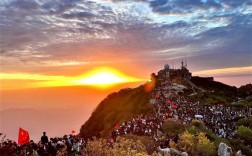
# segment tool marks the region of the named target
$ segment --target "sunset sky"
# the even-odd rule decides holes
[[[22,127],[30,132],[32,138],[39,138],[43,130],[47,131],[49,135],[54,136],[69,132],[73,128],[77,130],[88,118],[97,105],[107,94],[125,87],[135,87],[148,81],[151,72],[158,72],[167,62],[171,67],[179,68],[183,58],[187,57],[187,67],[194,75],[205,76],[214,76],[215,80],[223,82],[237,87],[252,82],[252,0],[247,0],[0,0],[0,122],[0,132],[8,133],[9,138],[16,139],[18,126]],[[39,120],[41,125],[36,125]],[[95,84],[97,88],[92,88]]]
[[[57,79],[68,79],[75,80],[88,72],[101,67],[106,67],[114,69],[129,77],[145,81],[151,72],[157,72],[166,63],[173,64],[173,67],[178,68],[183,57],[187,56],[188,67],[194,75],[211,76],[216,76],[230,84],[227,79],[241,77],[245,79],[239,79],[239,83],[233,84],[237,86],[251,82],[252,60],[252,0],[246,0],[140,0],[41,0],[1,0],[0,52],[1,71],[0,76],[2,89],[16,89],[34,87],[48,87]],[[61,80],[58,85],[64,85]],[[73,84],[66,82],[66,86]]]

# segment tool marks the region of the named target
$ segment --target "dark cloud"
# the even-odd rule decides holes
[[[207,9],[210,5],[210,8],[218,9],[222,7],[222,4],[220,3],[216,0],[208,0],[208,2],[207,0],[205,4],[204,4]]]
[[[37,9],[39,6],[38,2],[37,4],[36,1],[22,0],[14,0],[16,1],[12,1],[9,6],[10,7],[21,9],[26,10],[30,10]]]
[[[41,5],[41,7],[44,11],[49,13],[52,14],[60,14],[65,12],[71,9],[72,8],[76,7],[76,3],[80,0],[55,0],[51,1],[49,0],[45,2]]]
[[[216,0],[208,0],[204,1],[200,0],[151,0],[153,1],[145,0],[132,0],[130,1],[140,2],[144,2],[149,4],[149,5],[152,9],[155,12],[163,14],[184,14],[196,12],[200,9],[207,10],[211,8],[218,9],[222,7],[222,3]],[[121,0],[113,0],[113,2],[124,2]]]
[[[243,15],[241,14],[234,14],[232,15],[227,15],[226,18],[230,19],[230,23],[226,26],[216,27],[203,32],[195,36],[194,45],[195,43],[197,48],[203,45],[207,45],[203,54],[202,52],[192,60],[199,64],[204,64],[204,66],[208,66],[209,69],[214,68],[224,68],[238,66],[245,66],[252,65],[252,36],[252,14]],[[225,16],[221,16],[222,19]]]
[[[147,3],[151,7],[154,12],[162,14],[184,14],[197,12],[199,9],[202,10],[208,11],[211,8],[215,9],[219,9],[221,8],[223,9],[227,9],[224,7],[228,6],[230,10],[231,9],[247,5],[251,5],[251,0],[244,1],[242,0],[204,0],[206,1],[200,0],[150,0],[131,0],[131,2],[143,2]],[[122,0],[113,0],[113,2],[125,2]]]
[[[199,36],[202,38],[212,39],[213,38],[225,38],[225,41],[232,40],[232,41],[237,43],[242,44],[245,42],[250,42],[252,41],[248,39],[251,39],[252,29],[252,14],[245,14],[247,15],[240,14],[236,14],[234,15],[218,16],[214,16],[218,18],[224,18],[222,17],[228,18],[230,23],[228,25],[220,27],[216,27],[208,30],[208,31],[203,32],[198,35]],[[243,42],[236,40],[242,39],[238,37],[241,36],[242,36],[242,38]]]
[[[249,4],[251,1],[251,0],[240,1],[238,0],[221,0],[221,3],[224,5],[226,5],[232,8],[234,8],[245,5]]]
[[[88,12],[78,12],[76,13],[64,13],[62,16],[63,18],[68,19],[76,18],[80,19],[85,18],[92,18],[96,16],[92,13]]]
[[[156,1],[151,1],[150,4],[152,7],[162,6],[166,5],[169,1],[170,0],[154,0]]]

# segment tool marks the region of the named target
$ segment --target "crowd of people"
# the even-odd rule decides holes
[[[174,120],[178,121],[184,124],[190,123],[193,119],[197,119],[201,120],[205,123],[206,127],[210,129],[220,137],[232,139],[235,135],[236,125],[236,121],[242,118],[246,118],[252,115],[251,114],[252,108],[246,107],[225,106],[224,104],[210,105],[203,104],[198,102],[194,102],[188,99],[187,97],[169,93],[171,90],[166,88],[170,88],[175,85],[179,88],[179,84],[169,83],[169,82],[161,86],[154,89],[153,95],[155,99],[155,104],[158,110],[158,115],[161,115],[164,119],[170,118]]]
[[[186,87],[180,84],[174,83],[169,82],[171,81],[165,81],[159,86],[154,88],[152,92],[152,97],[151,102],[155,107],[156,113],[153,115],[139,115],[138,117],[128,121],[126,121],[119,126],[115,128],[110,137],[114,139],[118,136],[128,134],[142,135],[149,136],[153,138],[158,141],[158,132],[160,132],[163,124],[167,119],[171,119],[184,124],[189,124],[194,119],[201,120],[205,124],[207,128],[212,130],[217,136],[224,138],[233,139],[236,135],[235,130],[237,129],[236,125],[236,121],[242,118],[246,118],[250,116],[252,112],[252,108],[242,107],[226,106],[222,104],[210,105],[203,104],[198,102],[194,102],[187,97],[183,96],[179,96],[179,92],[183,91]],[[170,137],[174,139],[174,136]]]
[[[70,135],[68,136],[66,135],[62,137],[57,137],[48,139],[45,132],[43,132],[43,135],[38,143],[36,143],[32,140],[28,143],[20,146],[14,141],[9,140],[5,140],[0,143],[0,152],[1,156],[56,156],[74,155],[73,156],[77,155],[81,155],[82,150],[85,146],[86,143],[84,139],[79,137],[75,135]]]
[[[115,130],[111,132],[111,138],[115,140],[117,136],[129,134],[140,135],[150,136],[157,140],[159,130],[160,132],[161,130],[161,128],[164,121],[162,118],[158,118],[153,115],[142,115],[142,114],[135,118],[129,121],[124,122],[121,126],[115,128]]]

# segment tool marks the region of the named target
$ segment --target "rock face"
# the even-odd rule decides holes
[[[171,154],[170,152],[171,156],[180,156],[181,154],[181,152],[173,148],[170,148],[171,152]]]
[[[188,153],[187,152],[183,152],[182,151],[181,156],[188,156]]]
[[[170,148],[166,148],[162,149],[159,147],[158,146],[158,151],[161,156],[166,156],[170,155],[171,151]]]
[[[218,156],[232,156],[232,151],[231,147],[228,146],[224,143],[222,141],[219,145],[218,150]]]
[[[158,150],[160,155],[163,156],[188,156],[188,153],[186,152],[182,152],[182,153],[179,151],[173,148],[167,148],[161,149],[159,146]]]

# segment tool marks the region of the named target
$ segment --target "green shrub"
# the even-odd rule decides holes
[[[95,139],[92,141],[90,141],[88,142],[86,147],[82,152],[83,155],[96,156],[125,156],[129,155],[136,156],[146,156],[148,155],[146,152],[145,146],[142,144],[140,140],[135,141],[131,139],[126,139],[121,137],[117,137],[116,141],[113,145],[113,147],[110,146],[105,139]]]
[[[164,132],[170,134],[177,133],[179,134],[183,132],[184,130],[185,132],[186,126],[181,123],[171,120],[167,120],[163,125],[162,128]]]
[[[187,152],[192,154],[196,152],[196,149],[197,139],[195,135],[191,134],[187,131],[184,132],[184,133],[180,135],[180,137],[178,141],[178,145],[177,145],[180,150],[183,151],[187,151]]]
[[[244,155],[248,156],[252,155],[252,149],[249,149],[251,148],[244,146],[246,145],[241,144],[238,139],[233,139],[231,140],[230,141],[232,148],[233,146],[234,151],[236,151],[241,150]]]
[[[249,128],[252,129],[252,117],[246,119],[245,118],[238,120],[236,124],[239,126],[243,125],[244,126]]]
[[[126,135],[122,137],[124,137],[124,138],[132,140],[136,142],[136,141],[140,141],[141,143],[142,144],[143,144],[145,148],[147,153],[150,154],[152,154],[156,149],[156,147],[160,144],[158,143],[152,139],[146,136],[129,135]]]
[[[190,134],[196,135],[199,131],[198,129],[193,126],[189,128],[188,131]]]
[[[201,127],[205,124],[203,122],[199,120],[193,119],[191,123],[193,126],[197,127]]]
[[[215,143],[210,142],[210,140],[206,137],[205,133],[200,132],[198,135],[197,139],[198,141],[197,146],[197,150],[198,152],[203,154],[204,155],[209,156],[214,155],[216,150],[214,144]]]
[[[180,135],[180,138],[178,142],[177,147],[182,151],[187,151],[189,154],[194,155],[198,155],[211,156],[216,154],[216,148],[213,142],[212,142],[207,138],[205,133],[201,132],[197,133],[196,135],[192,134],[187,131],[184,132],[184,133]]]
[[[251,142],[252,140],[252,130],[242,125],[243,126],[239,126],[238,130],[237,128],[237,133],[240,138],[244,140],[249,141]]]

